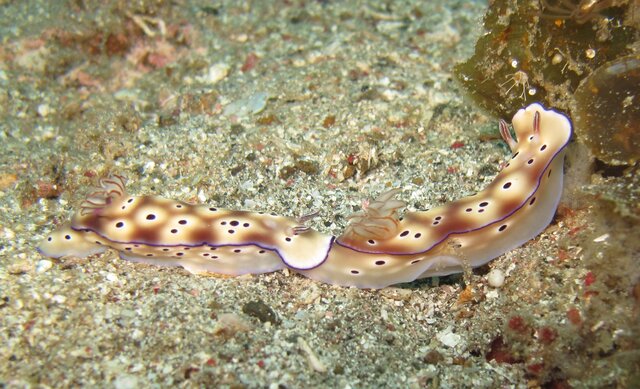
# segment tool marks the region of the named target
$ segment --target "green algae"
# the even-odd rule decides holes
[[[478,40],[472,57],[454,68],[455,76],[469,96],[483,109],[499,117],[508,118],[519,108],[534,101],[538,101],[563,110],[571,110],[571,96],[583,79],[603,64],[630,53],[629,45],[638,40],[638,21],[630,15],[638,10],[627,1],[617,2],[615,7],[608,2],[596,2],[587,11],[579,12],[577,2],[563,2],[499,0],[490,6],[484,18],[484,25],[487,33]]]
[[[573,113],[576,129],[580,130],[583,135],[583,140],[598,158],[610,164],[633,164],[640,159],[640,107],[639,101],[640,69],[640,55],[632,55],[623,57],[607,63],[597,69],[581,83],[575,93],[576,104]]]

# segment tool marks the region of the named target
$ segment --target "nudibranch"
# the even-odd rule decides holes
[[[115,174],[100,181],[100,186],[88,196],[70,222],[61,226],[45,238],[38,248],[42,254],[55,258],[72,255],[82,257],[104,252],[108,247],[117,250],[123,259],[157,265],[180,266],[193,273],[213,273],[231,275],[272,272],[286,267],[315,280],[337,285],[376,288],[423,278],[461,272],[466,267],[477,267],[537,236],[550,222],[556,210],[562,191],[564,152],[572,134],[570,120],[562,114],[535,103],[518,111],[513,118],[514,140],[505,121],[500,121],[500,133],[514,153],[496,178],[483,191],[427,211],[399,213],[406,203],[394,198],[400,191],[396,189],[382,194],[364,210],[351,216],[345,232],[337,238],[305,227],[304,218],[291,218],[258,212],[238,211],[188,203],[151,196],[131,196],[126,193],[124,178]]]

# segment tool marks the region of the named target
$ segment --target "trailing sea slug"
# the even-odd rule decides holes
[[[401,218],[399,212],[406,204],[394,197],[401,192],[396,189],[383,193],[364,210],[352,216],[344,233],[338,238],[304,227],[304,220],[263,213],[223,209],[206,205],[195,205],[154,196],[131,196],[126,193],[124,178],[116,174],[101,180],[99,187],[89,194],[71,220],[47,236],[38,248],[42,254],[55,258],[72,255],[82,257],[104,252],[108,247],[117,250],[122,258],[132,261],[165,266],[180,266],[193,273],[215,273],[229,275],[255,274],[276,271],[286,267],[315,280],[337,285],[376,288],[427,277],[461,272],[466,265],[477,267],[537,236],[550,222],[556,210],[562,191],[564,152],[572,133],[570,121],[562,114],[535,103],[518,111],[513,118],[514,140],[505,121],[500,121],[500,132],[513,153],[503,169],[483,191],[427,211],[406,212]]]

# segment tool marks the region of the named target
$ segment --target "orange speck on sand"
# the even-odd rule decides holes
[[[259,60],[259,58],[255,53],[251,52],[247,56],[243,65],[242,64],[241,70],[243,73],[252,70],[257,64]]]
[[[541,373],[544,367],[544,364],[542,363],[536,363],[528,366],[527,365],[527,370],[531,373],[537,375]]]
[[[526,322],[522,316],[516,315],[517,316],[512,316],[509,320],[508,324],[508,328],[513,331],[519,333],[523,333],[527,332],[528,328],[528,326]]]
[[[455,150],[456,149],[460,148],[466,145],[465,144],[465,143],[461,141],[454,141],[451,145],[450,147]]]
[[[6,189],[10,187],[18,180],[18,176],[16,174],[10,173],[3,173],[5,174],[0,174],[0,190],[2,190]]]
[[[543,327],[539,329],[538,328],[537,334],[539,341],[544,344],[551,344],[557,337],[557,332],[554,328],[548,327]]]
[[[594,274],[590,270],[585,276],[583,281],[585,286],[588,287],[593,284],[596,280],[596,278]]]
[[[574,325],[578,326],[581,325],[582,321],[581,315],[579,310],[576,308],[570,308],[567,312],[567,317],[570,322]]]
[[[491,342],[489,351],[485,357],[487,361],[495,360],[498,363],[506,363],[510,364],[517,363],[517,360],[511,352],[510,348],[503,341],[502,337],[499,336]]]
[[[474,294],[471,287],[467,286],[460,294],[456,303],[458,305],[466,304],[472,300],[474,296]]]

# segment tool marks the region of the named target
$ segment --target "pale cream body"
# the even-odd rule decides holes
[[[50,234],[38,248],[43,254],[52,257],[74,255],[82,257],[102,252],[108,247],[118,250],[124,259],[158,265],[181,266],[193,273],[218,273],[232,275],[269,272],[288,267],[310,278],[338,285],[376,288],[426,277],[461,272],[465,266],[476,267],[533,238],[548,225],[555,212],[561,194],[564,149],[571,135],[571,125],[566,117],[535,103],[515,114],[513,122],[518,142],[511,138],[505,125],[500,125],[504,136],[515,155],[487,188],[476,194],[425,212],[407,212],[401,219],[397,211],[405,204],[393,198],[397,190],[385,193],[364,212],[354,216],[345,233],[337,238],[308,229],[297,219],[259,213],[219,209],[151,196],[133,197],[125,195],[123,178],[115,175],[101,181],[101,186],[89,196],[71,222]]]

